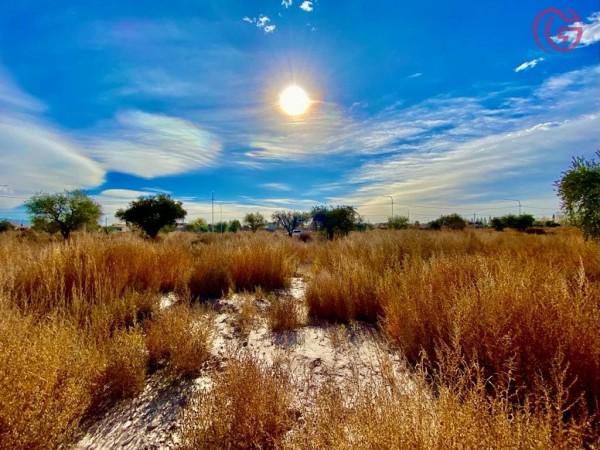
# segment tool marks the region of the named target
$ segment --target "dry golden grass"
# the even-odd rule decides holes
[[[14,310],[0,308],[0,448],[15,449],[55,448],[69,440],[77,430],[77,425],[88,409],[95,401],[95,392],[99,390],[104,364],[104,358],[100,351],[92,346],[74,326],[58,321],[40,324]]]
[[[294,422],[291,409],[292,393],[290,375],[286,370],[258,362],[254,355],[244,354],[230,361],[225,370],[217,375],[211,387],[197,392],[192,398],[182,413],[181,424],[181,448],[193,450],[198,449],[269,449],[276,448],[285,432],[291,428]]]
[[[144,387],[149,357],[148,351],[145,344],[144,337],[139,328],[127,330],[123,329],[117,331],[113,337],[109,342],[106,352],[107,356],[107,363],[104,372],[104,384],[109,393],[108,397],[113,398],[117,398],[133,396],[142,391]]]
[[[308,312],[314,317],[343,322],[362,320],[374,322],[417,368],[417,389],[408,393],[401,388],[406,379],[373,380],[348,386],[329,385],[320,392],[313,407],[304,412],[305,426],[295,423],[290,412],[292,386],[289,373],[260,364],[247,355],[239,358],[216,376],[214,388],[195,399],[184,415],[184,443],[187,448],[579,448],[585,443],[597,449],[598,416],[588,417],[600,404],[600,253],[597,244],[583,241],[578,234],[566,229],[547,236],[522,235],[510,232],[368,232],[329,243],[319,239],[306,243],[275,234],[201,236],[179,233],[152,243],[132,236],[75,235],[68,243],[33,235],[22,239],[16,234],[0,234],[0,448],[55,448],[68,445],[83,419],[120,397],[137,394],[143,387],[148,364],[165,364],[172,375],[195,375],[208,358],[214,321],[207,311],[181,304],[159,312],[160,291],[174,290],[192,297],[214,296],[233,290],[273,289],[288,285],[298,262],[314,264],[307,293]],[[267,310],[272,329],[294,328],[293,301],[282,297]],[[240,316],[256,317],[251,304]],[[422,366],[423,353],[432,362]]]
[[[560,360],[565,371],[565,383],[572,386],[569,400],[574,401],[583,393],[589,409],[597,411],[600,401],[600,254],[597,244],[583,241],[578,234],[566,231],[550,236],[535,236],[512,233],[469,232],[465,233],[433,233],[408,231],[399,233],[375,233],[368,235],[356,235],[323,247],[314,264],[314,274],[307,291],[308,311],[315,317],[333,320],[367,319],[372,321],[377,318],[389,340],[398,346],[412,362],[418,362],[421,350],[436,362],[440,345],[456,344],[469,364],[476,361],[493,381],[508,366],[512,367],[513,387],[531,393],[539,379],[549,381],[554,361]]]
[[[358,448],[381,449],[477,449],[486,448],[509,449],[568,449],[583,448],[584,444],[593,442],[594,438],[585,418],[567,423],[563,422],[561,409],[567,407],[564,396],[555,396],[533,404],[526,396],[520,406],[512,400],[509,386],[498,385],[499,391],[497,396],[488,395],[487,383],[475,364],[465,370],[463,366],[456,366],[446,361],[436,368],[438,375],[434,382],[435,392],[431,387],[430,372],[421,365],[408,384],[406,378],[390,372],[382,377],[371,377],[360,382],[342,383],[332,379],[319,390],[311,408],[304,416],[304,425],[287,436],[280,448],[291,449],[320,448],[347,450]]]
[[[214,334],[213,314],[205,308],[183,304],[174,306],[159,313],[146,323],[146,341],[151,363],[155,365],[166,365],[172,375],[192,376],[197,375],[209,357]]]
[[[270,304],[267,317],[270,331],[275,332],[293,331],[302,325],[302,306],[295,298],[290,295],[285,295],[279,296],[272,294],[274,295],[269,296]]]

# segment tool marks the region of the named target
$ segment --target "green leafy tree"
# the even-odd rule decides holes
[[[345,205],[336,207],[320,206],[313,207],[311,214],[313,225],[316,229],[324,232],[329,240],[333,240],[334,236],[342,236],[347,235],[350,231],[354,230],[357,224],[361,223],[360,217],[354,207]]]
[[[136,200],[132,201],[126,209],[120,209],[116,212],[115,216],[129,224],[133,224],[143,230],[150,238],[155,239],[159,232],[163,227],[174,226],[177,220],[184,219],[187,213],[182,206],[182,202],[174,200],[168,194],[159,194],[151,196],[141,196]]]
[[[273,221],[277,223],[281,227],[285,229],[290,237],[292,236],[294,229],[295,229],[304,224],[310,219],[310,214],[304,212],[298,211],[292,211],[281,210],[273,212],[272,217]]]
[[[491,227],[500,232],[503,231],[506,226],[505,223],[501,217],[495,217],[491,220],[490,225]]]
[[[239,231],[242,227],[242,226],[239,220],[235,219],[231,221],[230,221],[228,225],[228,230],[231,232],[235,233]]]
[[[259,229],[264,227],[267,223],[264,217],[259,211],[255,213],[249,213],[245,215],[244,220],[244,224],[250,227],[253,232],[255,232]]]
[[[14,229],[14,227],[11,222],[10,222],[7,220],[3,220],[1,221],[0,222],[0,233],[10,231]]]
[[[459,214],[453,213],[454,214],[440,216],[438,219],[429,223],[429,227],[432,229],[439,230],[444,227],[454,230],[461,230],[466,229],[467,223]]]
[[[555,183],[561,201],[561,205],[568,218],[570,223],[580,227],[586,239],[591,238],[600,241],[600,160],[587,160],[582,157],[575,157],[570,169],[562,173],[562,178]],[[595,153],[600,159],[600,150]]]
[[[35,228],[41,231],[46,231],[52,234],[58,232],[67,240],[73,231],[87,227],[98,228],[98,222],[102,215],[101,206],[87,195],[84,191],[78,190],[60,192],[55,194],[41,193],[35,195],[25,203],[25,207],[31,218],[32,223]]]
[[[387,223],[388,229],[396,229],[394,230],[407,229],[409,226],[409,221],[408,217],[402,216],[394,216],[396,217],[392,217],[388,218],[388,222]]]
[[[193,220],[186,225],[186,231],[199,232],[207,232],[209,229],[207,221],[203,218],[199,217],[199,218]]]

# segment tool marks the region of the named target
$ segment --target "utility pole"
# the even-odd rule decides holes
[[[219,203],[220,209],[220,221],[221,235],[223,232],[223,225],[222,208],[222,203]]]
[[[387,197],[391,199],[391,215],[392,221],[394,218],[394,202],[393,197],[388,195],[385,195],[383,196]]]
[[[518,202],[519,208],[519,215],[523,214],[522,213],[521,211],[522,211],[521,201],[517,199],[504,199],[502,200],[510,201],[514,201]]]
[[[212,222],[211,226],[211,230],[214,234],[215,229],[214,231],[214,191],[211,191],[211,205],[212,217],[211,222]]]

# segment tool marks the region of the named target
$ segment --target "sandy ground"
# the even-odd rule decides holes
[[[333,377],[341,382],[345,380],[368,379],[381,376],[382,364],[392,368],[397,373],[406,374],[407,388],[412,384],[399,356],[390,350],[374,328],[363,324],[352,324],[348,326],[325,324],[306,324],[294,332],[276,333],[269,331],[265,314],[268,307],[268,300],[235,294],[216,302],[215,328],[216,332],[212,353],[215,363],[223,365],[238,351],[247,351],[267,362],[284,359],[292,369],[295,375],[307,381],[303,404],[326,379]],[[181,380],[174,383],[168,382],[160,371],[150,376],[143,392],[135,398],[121,401],[102,415],[72,448],[77,449],[171,449],[177,445],[177,418],[189,395],[196,389],[210,388],[210,373],[204,374],[194,380]],[[256,310],[256,318],[246,332],[240,331],[238,316],[243,304],[248,301],[252,302]],[[303,306],[305,283],[301,278],[294,278],[290,288],[276,294],[291,296]],[[173,294],[162,299],[161,307],[168,307],[177,301]]]

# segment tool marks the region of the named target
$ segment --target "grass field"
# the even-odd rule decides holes
[[[152,243],[132,236],[75,235],[69,242],[54,242],[38,235],[0,234],[0,448],[56,448],[73,442],[81,425],[117,400],[139,394],[149,373],[161,369],[172,379],[206,374],[214,379],[213,389],[193,399],[181,415],[183,448],[511,448],[598,448],[600,389],[600,248],[573,230],[565,229],[543,236],[481,230],[460,232],[372,231],[329,242],[315,238],[306,243],[277,234],[243,233],[220,236],[174,233]],[[343,323],[361,321],[372,323],[409,363],[416,389],[402,390],[403,377],[391,371],[378,381],[338,384],[333,381],[311,392],[311,406],[294,406],[294,391],[311,389],[288,368],[270,366],[241,354],[217,372],[209,349],[215,336],[213,312],[207,299],[236,291],[250,295],[256,290],[265,293],[288,286],[297,273],[307,279],[306,304],[310,320]],[[289,297],[271,298],[268,322],[273,332],[303,326]],[[180,301],[168,308],[161,304],[161,297],[172,291]],[[249,307],[245,314],[251,316],[257,312]]]

